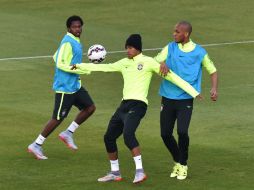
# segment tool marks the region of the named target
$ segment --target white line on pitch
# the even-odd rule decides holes
[[[245,44],[254,43],[254,40],[250,40],[248,41],[244,41],[228,42],[218,43],[204,44],[201,46],[206,47],[219,46],[228,45],[241,44]],[[36,59],[47,58],[51,58],[54,56],[50,55],[47,55],[43,56],[38,56],[22,57],[16,57],[4,58],[0,58],[0,61],[15,60],[19,60]],[[109,51],[106,53],[110,54],[123,53],[127,51],[121,50],[119,51]],[[163,48],[151,48],[147,49],[143,49],[143,51],[153,51],[160,50]],[[86,55],[86,53],[83,54]]]

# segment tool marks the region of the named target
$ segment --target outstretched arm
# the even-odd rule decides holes
[[[106,72],[120,72],[122,67],[122,65],[120,61],[118,61],[118,62],[106,64],[98,64],[88,63],[84,63],[78,64],[73,67],[76,71],[83,72],[99,71]]]

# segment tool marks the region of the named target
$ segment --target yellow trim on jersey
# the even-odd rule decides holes
[[[64,97],[64,93],[62,93],[60,105],[58,111],[57,116],[57,120],[60,120],[60,112],[61,110]]]

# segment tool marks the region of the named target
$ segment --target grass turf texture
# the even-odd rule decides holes
[[[102,190],[117,189],[188,189],[192,190],[253,189],[253,164],[254,160],[253,135],[253,83],[253,44],[240,44],[206,48],[218,68],[220,77],[219,98],[218,102],[214,103],[209,100],[209,91],[210,83],[208,75],[204,71],[203,86],[203,93],[206,98],[203,102],[196,101],[190,129],[190,145],[189,176],[187,180],[180,182],[175,179],[170,179],[169,174],[173,163],[160,138],[159,125],[160,97],[158,96],[159,76],[154,76],[150,90],[148,111],[138,130],[137,135],[141,145],[144,167],[148,175],[148,180],[136,187],[132,183],[134,175],[134,164],[129,152],[123,143],[122,137],[118,140],[120,165],[124,181],[117,183],[109,183],[105,184],[97,183],[96,179],[110,170],[103,144],[103,137],[108,121],[121,100],[122,81],[120,75],[116,73],[107,74],[98,72],[88,76],[82,76],[83,83],[93,97],[97,107],[96,113],[75,133],[75,140],[80,149],[75,153],[71,152],[58,140],[57,136],[60,131],[66,128],[78,111],[74,107],[67,118],[61,125],[47,140],[44,146],[45,153],[50,159],[46,161],[37,161],[25,152],[27,147],[36,137],[52,114],[54,94],[51,89],[54,68],[51,59],[38,59],[14,61],[0,61],[0,68],[1,81],[0,120],[0,190],[25,189],[85,189],[89,190],[98,189]],[[90,45],[97,43],[103,44],[109,50],[123,50],[125,39],[132,33],[141,33],[143,37],[143,48],[164,47],[170,39],[173,26],[178,20],[190,20],[193,25],[193,32],[192,39],[196,42],[202,44],[248,40],[253,40],[254,26],[252,9],[254,2],[250,0],[208,1],[194,0],[190,2],[184,1],[112,1],[82,1],[75,0],[66,2],[62,1],[10,1],[0,0],[1,41],[0,52],[0,58],[26,56],[49,55],[53,54],[65,32],[65,21],[68,16],[75,14],[82,16],[85,22],[84,32],[82,38],[86,51]],[[122,53],[109,55],[105,62],[112,62],[126,56]],[[143,52],[153,57],[157,52]]]

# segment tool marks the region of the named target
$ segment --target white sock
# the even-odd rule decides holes
[[[143,169],[141,155],[133,157],[136,167],[136,171],[138,169]]]
[[[111,171],[119,171],[119,164],[118,159],[116,160],[110,160],[111,167]]]
[[[74,131],[80,126],[74,121],[69,125],[70,126],[66,129],[72,132],[72,133],[76,132]]]
[[[44,137],[40,134],[35,141],[36,144],[42,145],[46,139],[45,137]]]

